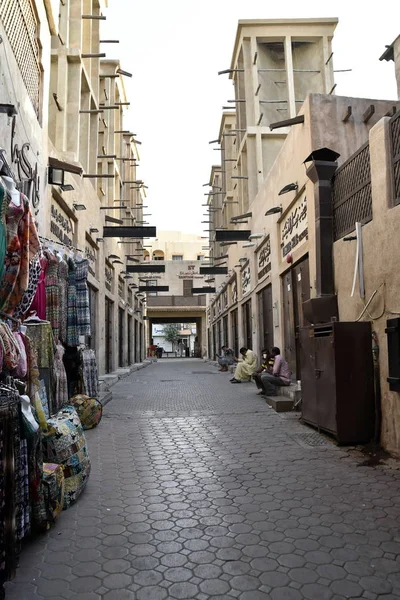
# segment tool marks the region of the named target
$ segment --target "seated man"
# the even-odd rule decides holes
[[[272,355],[274,358],[274,364],[272,369],[272,373],[268,372],[261,373],[261,383],[264,389],[265,395],[270,396],[274,396],[278,395],[277,388],[281,386],[287,386],[291,384],[291,373],[290,368],[286,360],[281,356],[280,349],[275,346],[272,350]]]
[[[229,371],[228,370],[228,366],[233,364],[235,362],[234,357],[234,351],[228,347],[226,346],[222,346],[221,349],[222,355],[216,355],[218,358],[218,362],[221,367],[219,370],[223,372]]]
[[[238,364],[235,370],[234,377],[230,380],[232,384],[233,383],[240,383],[243,381],[248,381],[257,369],[257,358],[253,351],[244,347],[239,349],[243,359],[235,359],[238,363]]]
[[[264,394],[264,389],[262,385],[261,378],[262,374],[267,372],[272,373],[272,369],[274,364],[274,358],[268,349],[262,349],[262,362],[261,366],[252,376],[259,390],[258,394],[260,395]]]

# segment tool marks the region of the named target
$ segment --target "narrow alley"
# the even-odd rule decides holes
[[[16,579],[6,585],[6,600],[65,600],[156,600],[171,599],[316,600],[359,598],[393,600],[400,597],[400,472],[389,468],[363,466],[361,456],[346,448],[338,448],[333,442],[301,424],[297,413],[276,414],[266,405],[253,384],[229,385],[229,374],[217,372],[215,367],[198,359],[162,360],[131,375],[113,387],[114,400],[105,407],[101,426],[87,433],[92,469],[88,487],[77,503],[61,515],[54,528],[24,549]]]

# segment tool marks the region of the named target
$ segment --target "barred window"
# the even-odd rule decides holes
[[[0,0],[0,18],[18,65],[29,96],[31,100],[37,116],[39,118],[40,108],[41,76],[41,69],[39,60],[38,27],[38,20],[31,0]]]

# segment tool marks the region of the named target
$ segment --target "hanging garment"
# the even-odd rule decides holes
[[[10,200],[10,198],[7,192],[7,189],[0,177],[0,281],[2,280],[5,266],[5,258],[7,246],[6,214],[7,210]]]
[[[94,350],[90,349],[85,349],[82,353],[82,372],[85,392],[88,396],[93,398],[97,398],[99,394],[98,387],[98,376],[96,356]]]
[[[30,307],[31,312],[35,311],[40,320],[46,320],[46,281],[48,265],[49,261],[43,253],[40,259],[40,274],[36,293],[32,303]]]
[[[61,513],[63,508],[65,488],[64,471],[62,466],[54,463],[43,463],[43,473],[38,496],[36,501],[33,506],[33,516],[35,524],[35,528],[41,531],[48,529],[53,525]]]
[[[14,318],[20,318],[24,315],[28,313],[34,299],[37,291],[41,273],[41,268],[39,255],[30,262],[29,271],[29,279],[28,288],[23,295],[21,300],[15,309],[13,314]]]
[[[52,330],[50,323],[36,323],[25,321],[27,328],[27,335],[36,352],[37,364],[39,371],[39,393],[45,414],[50,415],[55,412],[55,406],[54,391],[55,387],[54,368],[54,356],[56,348]]]
[[[18,343],[11,330],[7,323],[0,322],[0,335],[3,352],[3,370],[10,372],[13,372],[18,366],[20,357],[20,353]]]
[[[67,323],[67,346],[79,346],[79,341],[78,323],[77,314],[77,303],[76,280],[75,276],[76,270],[75,262],[72,258],[68,258],[68,266],[69,270],[68,277],[68,300]]]
[[[67,338],[67,330],[68,308],[68,278],[69,270],[68,265],[65,259],[64,259],[59,262],[58,267],[58,276],[59,298],[59,337],[62,342],[66,342]]]
[[[89,293],[87,281],[89,264],[87,259],[80,258],[78,257],[75,262],[76,266],[76,271],[75,276],[76,280],[77,300],[77,307],[78,327],[79,335],[87,336],[91,336],[90,310],[89,301]]]
[[[48,263],[45,286],[46,286],[46,318],[51,324],[55,340],[58,341],[59,337],[60,313],[59,291],[58,280],[58,268],[59,262],[56,256],[47,250],[45,253]]]
[[[7,250],[5,260],[5,271],[2,279],[0,283],[0,308],[9,314],[12,315],[16,307],[22,299],[29,286],[29,270],[30,262],[40,253],[40,243],[35,223],[30,211],[28,199],[20,193],[21,204],[17,205],[12,199],[9,205],[6,216],[7,230]]]
[[[54,357],[55,390],[55,394],[54,395],[55,399],[54,406],[56,412],[58,412],[62,406],[68,402],[68,390],[67,377],[63,359],[65,351],[64,347],[60,343],[56,347],[56,351]]]

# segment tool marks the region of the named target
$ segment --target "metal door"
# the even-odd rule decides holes
[[[105,298],[105,367],[106,373],[110,373],[112,370],[112,351],[113,343],[112,345],[113,329],[112,319],[113,317],[113,303],[107,298]]]
[[[302,377],[301,381],[302,395],[302,417],[304,421],[315,426],[318,426],[318,409],[317,396],[315,355],[314,328],[305,328],[300,330],[300,349],[302,365]]]
[[[231,317],[232,339],[232,349],[234,350],[235,356],[238,356],[239,352],[238,341],[238,310],[236,309],[231,312]]]
[[[96,337],[98,324],[97,313],[97,290],[88,284],[89,298],[90,321],[91,325],[91,335],[87,337],[86,343],[90,349],[96,350]]]
[[[294,309],[293,289],[292,276],[292,271],[290,270],[282,276],[283,306],[283,318],[284,340],[283,356],[287,361],[293,373],[296,373],[296,345],[295,332]]]
[[[220,318],[217,323],[217,340],[216,342],[217,344],[216,349],[217,347],[217,351],[219,354],[221,349],[222,343],[222,321]]]
[[[337,430],[336,407],[336,384],[334,343],[333,328],[329,326],[326,328],[319,328],[315,329],[315,368],[316,390],[318,410],[318,425],[326,431],[336,434]]]
[[[138,323],[136,319],[134,321],[134,362],[137,363],[139,362],[138,357]]]
[[[268,348],[270,351],[273,346],[273,317],[272,294],[272,286],[268,284],[258,295],[259,326],[259,335],[260,354],[261,356],[261,349]]]
[[[139,362],[142,362],[144,357],[143,352],[143,341],[144,343],[143,336],[143,324],[141,323],[139,323]]]
[[[216,358],[216,326],[215,323],[212,327],[212,340],[213,344],[212,353],[212,360],[215,360]]]

